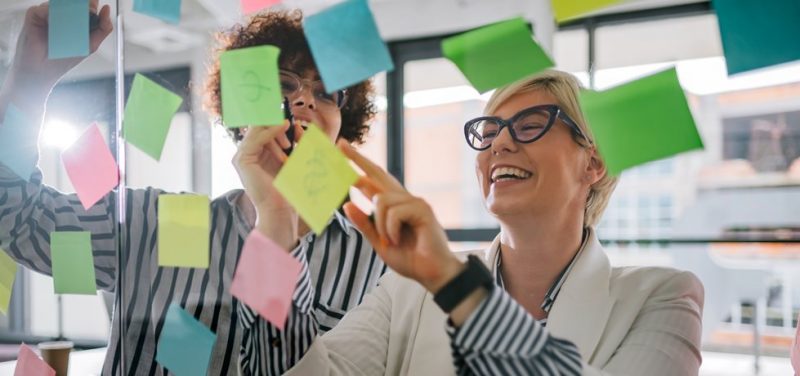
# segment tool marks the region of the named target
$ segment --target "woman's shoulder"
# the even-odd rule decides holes
[[[651,297],[666,296],[688,296],[702,300],[703,292],[703,285],[694,273],[669,267],[651,266],[626,266],[624,267],[613,267],[610,279],[610,289],[619,291],[619,296],[624,296],[628,294],[640,294],[645,293]]]

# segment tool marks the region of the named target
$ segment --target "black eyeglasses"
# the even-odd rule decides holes
[[[347,99],[346,90],[338,90],[331,93],[327,93],[321,80],[311,80],[302,78],[295,73],[287,70],[281,69],[279,72],[281,88],[283,96],[290,98],[296,97],[306,87],[310,89],[315,100],[320,104],[320,108],[325,108],[329,109],[334,107],[340,109],[345,105]]]
[[[589,142],[587,138],[574,121],[556,105],[538,105],[520,111],[508,119],[491,116],[478,117],[467,122],[463,128],[467,143],[472,148],[479,151],[488,149],[504,127],[508,127],[510,134],[515,141],[521,143],[531,143],[541,138],[553,125],[556,119],[561,119],[572,131],[577,136]]]

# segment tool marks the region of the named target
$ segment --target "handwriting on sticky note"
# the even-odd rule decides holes
[[[214,345],[216,341],[216,335],[202,323],[198,321],[177,304],[172,302],[169,307],[164,321],[164,325],[158,340],[156,360],[160,365],[176,375],[207,375],[209,363]]]
[[[209,249],[210,215],[209,201],[208,196],[184,194],[160,194],[158,200],[158,258],[160,266],[181,267],[208,268],[209,262]]]
[[[182,103],[182,98],[166,89],[144,76],[136,73],[124,113],[123,132],[125,140],[132,144],[156,160],[160,159],[172,119]]]
[[[320,130],[315,125],[311,124],[294,151],[281,169],[274,182],[276,188],[290,204],[294,207],[307,224],[318,234],[322,233],[334,212],[341,204],[345,198],[350,186],[354,184],[358,177],[346,158],[333,144],[329,138]]]
[[[292,302],[292,298],[302,265],[299,261],[295,259],[285,250],[255,229],[246,239],[231,286],[231,294],[255,310],[263,317],[279,329],[283,330]]]
[[[703,148],[703,144],[674,68],[601,92],[582,92],[580,99],[587,120],[594,134],[598,148],[611,174],[617,175],[625,169],[690,150]]]
[[[283,112],[281,108],[282,97],[278,69],[278,58],[280,51],[276,46],[259,46],[227,51],[220,56],[223,123],[229,127],[237,127],[265,125],[279,125],[283,123]]]
[[[304,29],[312,54],[326,89],[330,93],[355,84],[383,71],[395,69],[388,50],[380,36],[373,16],[365,0],[348,0],[305,18]]]
[[[533,39],[524,19],[519,17],[486,26],[446,39],[442,43],[442,53],[456,65],[475,88],[481,93],[513,82],[542,70],[553,66],[553,62],[539,45]]]
[[[93,123],[73,145],[62,153],[62,162],[83,206],[87,210],[118,185],[119,179],[118,167],[97,125]]]

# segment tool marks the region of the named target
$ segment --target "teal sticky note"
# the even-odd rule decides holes
[[[283,125],[284,117],[281,105],[282,98],[278,67],[278,56],[280,51],[277,47],[267,45],[227,51],[220,56],[223,123],[229,127],[238,127],[268,125]]]
[[[580,101],[587,121],[594,134],[598,148],[606,163],[609,172],[616,176],[625,169],[694,149],[702,149],[703,145],[683,91],[678,80],[676,70],[673,68],[602,92],[585,91],[581,93]]]
[[[175,303],[169,305],[163,328],[158,341],[156,360],[161,366],[177,376],[190,375],[206,375],[214,344],[217,336],[205,326]]]
[[[52,272],[55,292],[58,293],[95,295],[97,291],[91,243],[91,232],[51,232],[50,237]]]
[[[180,22],[181,0],[134,0],[133,9],[136,12],[160,19],[166,22],[176,24]]]
[[[6,109],[3,122],[0,126],[0,163],[11,169],[19,177],[27,181],[30,177],[34,170],[38,159],[38,146],[37,144],[38,126],[31,121],[13,104],[9,103]]]
[[[48,58],[53,59],[88,56],[89,52],[89,0],[50,0],[49,5],[48,32]]]
[[[800,60],[800,10],[800,0],[713,0],[713,6],[716,12],[728,73],[730,75],[783,63]]]
[[[182,102],[182,98],[159,85],[141,74],[136,74],[124,112],[123,129],[123,137],[129,142],[156,160],[160,159],[173,116],[179,108]]]
[[[387,47],[380,36],[374,19],[366,0],[348,0],[304,19],[304,30],[314,59],[326,89],[329,93],[355,84],[383,71],[392,71],[394,67]]]
[[[443,55],[453,62],[476,89],[482,93],[513,82],[550,67],[554,65],[551,59],[533,39],[524,19],[520,17],[485,26],[447,39],[442,42],[442,49]]]

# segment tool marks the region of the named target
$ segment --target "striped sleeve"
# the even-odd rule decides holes
[[[97,287],[110,291],[114,290],[116,274],[116,244],[114,214],[114,195],[107,195],[88,210],[84,209],[76,194],[65,194],[42,184],[42,173],[37,169],[27,181],[21,179],[5,165],[0,164],[0,248],[4,249],[14,260],[28,268],[46,275],[52,275],[50,252],[50,233],[56,231],[86,231],[91,232],[92,247]]]
[[[576,346],[570,342],[552,337],[545,328],[531,316],[502,289],[496,287],[460,328],[455,328],[448,319],[447,331],[450,338],[454,365],[459,375],[528,375],[535,374],[558,375],[580,375],[582,370],[581,358]]]
[[[300,360],[311,345],[318,332],[318,324],[312,307],[314,291],[311,281],[307,256],[309,244],[301,240],[301,244],[291,252],[291,255],[301,263],[301,269],[293,296],[293,305],[283,331],[279,330],[268,322],[258,317],[256,312],[240,302],[237,306],[241,324],[244,330],[240,358],[240,365],[243,375],[281,375]]]

